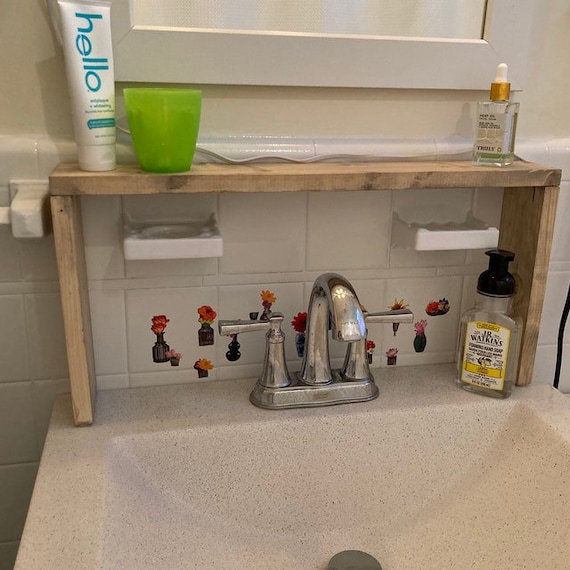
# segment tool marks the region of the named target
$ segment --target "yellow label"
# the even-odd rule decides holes
[[[510,330],[497,324],[479,321],[469,321],[466,326],[466,333],[461,378],[463,382],[496,390],[503,390],[504,382],[510,339]]]

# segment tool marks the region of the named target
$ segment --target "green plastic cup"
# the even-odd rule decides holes
[[[196,146],[201,113],[201,91],[188,89],[166,88],[125,88],[123,92],[128,122],[136,155],[141,167],[144,171],[158,173],[169,173],[184,172],[190,170]]]

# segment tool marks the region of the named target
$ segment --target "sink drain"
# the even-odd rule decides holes
[[[358,550],[346,550],[334,555],[329,562],[328,570],[382,570],[380,563],[375,558],[369,554]]]

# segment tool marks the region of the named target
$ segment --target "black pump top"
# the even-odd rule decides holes
[[[513,252],[497,249],[484,252],[490,257],[488,270],[480,274],[477,286],[477,291],[482,294],[497,297],[509,297],[513,295],[515,290],[515,280],[512,274],[508,273],[508,266],[510,261],[514,260],[515,256]]]

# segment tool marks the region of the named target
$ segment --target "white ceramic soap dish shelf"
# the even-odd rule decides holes
[[[392,245],[422,251],[462,250],[494,248],[498,245],[499,232],[498,228],[490,226],[485,222],[468,214],[465,220],[461,222],[422,222],[403,220],[396,212],[393,216],[392,233]]]
[[[181,223],[125,222],[123,244],[125,260],[133,260],[189,259],[196,258],[222,257],[223,252],[223,240],[218,228],[215,217],[213,215],[207,220],[193,220]]]

